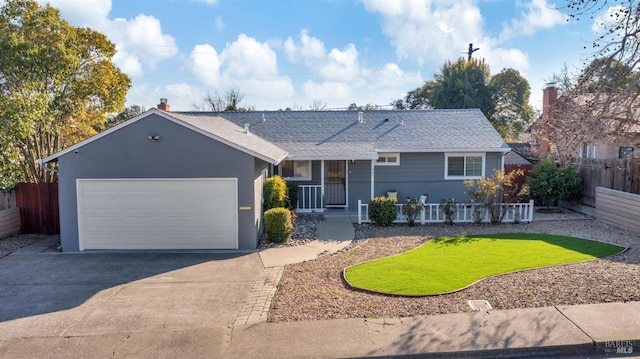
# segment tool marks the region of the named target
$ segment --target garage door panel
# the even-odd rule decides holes
[[[80,249],[191,249],[195,248],[210,249],[237,249],[237,183],[236,179],[113,179],[109,180],[77,180],[78,196]]]

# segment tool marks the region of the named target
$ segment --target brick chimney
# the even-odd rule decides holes
[[[552,85],[548,85],[543,91],[543,103],[542,114],[543,116],[547,114],[548,114],[549,109],[556,101],[558,97],[558,92],[556,88]]]
[[[160,102],[157,106],[157,109],[165,111],[170,111],[170,106],[166,98],[162,98],[161,97]]]

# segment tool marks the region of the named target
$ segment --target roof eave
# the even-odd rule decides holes
[[[468,152],[499,152],[506,153],[512,150],[510,148],[498,147],[488,147],[484,148],[444,148],[422,149],[413,149],[391,148],[380,148],[375,150],[380,153],[383,152],[388,153],[386,152],[409,153],[450,153],[461,152],[459,153]]]

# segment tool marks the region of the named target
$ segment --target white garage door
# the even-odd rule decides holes
[[[237,178],[224,179],[77,179],[79,242],[80,250],[89,249],[237,249]]]

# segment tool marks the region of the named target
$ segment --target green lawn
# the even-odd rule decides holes
[[[376,260],[347,268],[344,276],[352,286],[363,289],[392,294],[407,295],[429,295],[445,293],[461,289],[483,278],[519,270],[579,262],[612,255],[621,252],[624,248],[619,246],[578,238],[541,234],[514,233],[510,234],[475,235],[438,238],[427,242],[416,249],[391,257]]]

